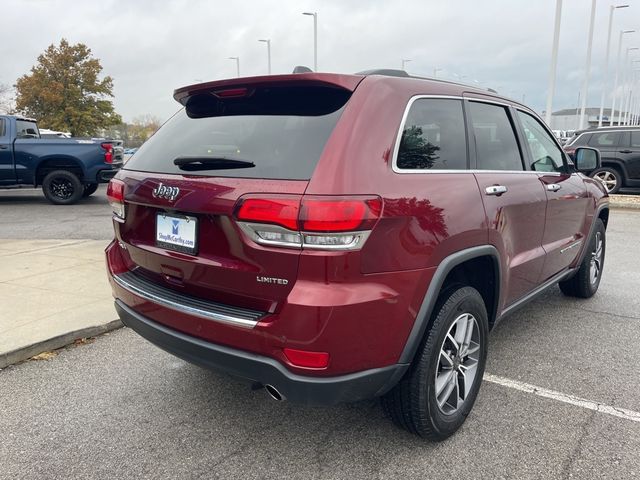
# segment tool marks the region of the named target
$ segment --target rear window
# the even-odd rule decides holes
[[[37,125],[35,122],[24,120],[16,120],[16,128],[17,132],[16,134],[16,138],[39,138],[39,133]]]
[[[350,91],[324,87],[273,87],[256,89],[245,97],[221,99],[211,94],[199,94],[188,101],[187,107],[176,114],[144,144],[126,164],[126,169],[147,172],[212,176],[278,179],[309,179],[336,124],[350,95]],[[181,168],[173,163],[177,159],[195,162]]]

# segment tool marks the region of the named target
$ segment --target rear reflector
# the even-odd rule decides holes
[[[112,208],[114,215],[121,219],[125,219],[124,193],[125,185],[121,180],[115,179],[111,179],[108,184],[107,189],[107,197],[110,204]]]
[[[307,368],[314,368],[318,369],[327,367],[329,363],[329,353],[297,350],[296,349],[284,348],[283,351],[288,361],[295,366]]]

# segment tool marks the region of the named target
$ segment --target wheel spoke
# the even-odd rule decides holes
[[[466,399],[470,391],[476,376],[477,368],[478,363],[474,359],[467,364],[460,366],[460,372],[463,379],[463,391],[464,395],[463,399]]]
[[[449,353],[442,349],[441,348],[440,355],[440,361],[444,360],[444,365],[442,366],[449,367],[453,367],[453,361]]]
[[[439,397],[443,390],[451,381],[451,377],[455,375],[453,370],[446,370],[437,376],[436,380],[435,389],[436,397]]]
[[[447,401],[450,397],[453,391],[456,386],[457,382],[456,375],[452,369],[451,374],[448,378],[446,385],[443,392],[439,397],[437,395],[437,401],[439,406],[442,407]]]

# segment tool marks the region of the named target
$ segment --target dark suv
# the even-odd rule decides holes
[[[169,120],[131,159],[108,187],[116,238],[105,250],[117,310],[124,323],[158,346],[186,360],[247,379],[277,399],[313,404],[331,404],[381,396],[384,409],[399,426],[431,439],[445,439],[460,426],[473,406],[485,368],[488,333],[503,317],[557,282],[566,295],[588,297],[596,293],[603,269],[608,202],[602,183],[579,174],[546,126],[529,108],[473,87],[439,81],[389,75],[348,75],[308,73],[217,81],[178,89],[173,97],[186,107]],[[576,152],[576,167],[593,170],[599,163],[598,150],[582,148]]]
[[[591,177],[596,178],[603,182],[609,194],[613,194],[625,187],[640,187],[640,127],[619,127],[606,127],[578,132],[572,141],[564,147],[566,152],[572,155],[576,148],[583,146],[588,146],[596,148],[600,151],[602,158],[602,167],[588,173]]]

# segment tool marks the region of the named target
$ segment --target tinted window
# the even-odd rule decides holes
[[[6,125],[5,119],[0,118],[0,137],[1,137],[5,136],[6,132],[6,130],[5,123]]]
[[[149,172],[213,176],[278,179],[309,179],[338,120],[348,97],[336,89],[273,88],[269,89],[257,89],[247,98],[220,100],[211,95],[187,103],[187,107],[176,114],[146,142],[126,164],[126,169]],[[192,160],[196,163],[179,168],[173,161],[179,158]],[[240,168],[233,168],[235,160],[243,161]]]
[[[506,108],[501,106],[476,102],[469,102],[469,109],[476,147],[477,163],[477,168],[485,170],[523,170],[521,155],[513,128]]]
[[[601,147],[614,147],[617,143],[617,139],[620,133],[614,132],[607,132],[605,133],[593,133],[587,144],[590,146]]]
[[[550,135],[537,119],[530,115],[524,112],[518,111],[518,115],[522,124],[526,140],[531,156],[531,170],[546,172],[559,172],[564,171],[563,156],[562,152]]]
[[[24,120],[16,120],[16,128],[17,132],[16,134],[16,138],[39,138],[39,134],[37,126],[35,122],[28,121]]]
[[[417,99],[411,106],[405,122],[398,153],[397,162],[397,167],[403,169],[467,169],[467,149],[462,101],[446,99]]]
[[[640,148],[640,131],[632,131],[631,134],[631,147]]]

